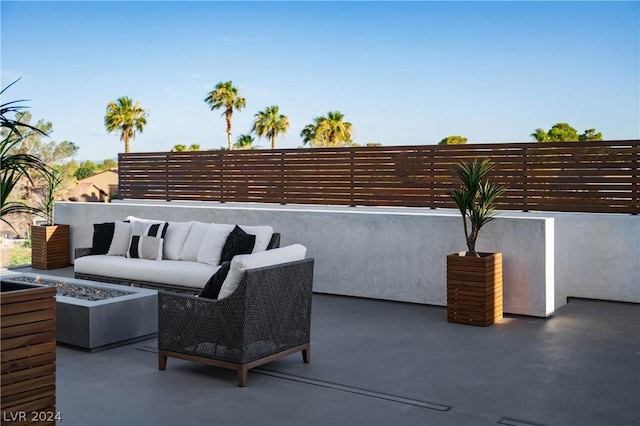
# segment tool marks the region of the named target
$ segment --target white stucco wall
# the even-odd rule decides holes
[[[93,223],[121,220],[130,215],[174,221],[196,220],[210,222],[257,225],[269,224],[282,234],[282,246],[298,242],[308,247],[310,257],[316,258],[314,291],[319,292],[439,305],[446,306],[446,254],[465,249],[461,220],[457,211],[395,208],[358,208],[315,206],[288,206],[251,204],[118,202],[110,204],[84,203],[59,203],[56,208],[56,222],[71,224],[71,248],[91,246]],[[499,251],[503,253],[505,312],[537,316],[548,316],[570,296],[640,303],[640,220],[639,216],[503,213],[483,230],[478,241],[478,249],[484,251]]]

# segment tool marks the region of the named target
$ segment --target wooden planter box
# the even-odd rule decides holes
[[[502,253],[480,253],[480,257],[466,257],[464,252],[447,255],[447,317],[449,322],[481,326],[487,326],[503,318],[503,296]]]
[[[53,225],[49,226],[33,225],[31,229],[32,260],[31,263],[33,268],[46,270],[66,267],[70,265],[70,234],[69,225]]]
[[[56,413],[55,409],[56,401],[55,385],[56,361],[56,288],[25,284],[12,284],[3,282],[0,294],[1,368],[0,378],[1,390],[2,424],[9,420],[11,424],[24,424],[31,422],[54,425]]]

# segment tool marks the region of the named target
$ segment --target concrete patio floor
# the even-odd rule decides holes
[[[166,371],[158,371],[155,338],[91,354],[58,345],[57,360],[57,406],[65,425],[451,425],[640,425],[640,305],[579,299],[573,299],[548,319],[510,316],[490,327],[484,328],[447,323],[446,308],[317,294],[313,298],[311,364],[304,364],[299,353],[250,371],[247,388],[237,388],[235,372],[170,358]],[[41,274],[71,276],[68,268]],[[40,272],[27,267],[17,271]]]

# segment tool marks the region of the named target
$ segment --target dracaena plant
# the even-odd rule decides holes
[[[0,126],[2,137],[0,144],[0,219],[13,228],[7,219],[7,215],[18,213],[37,213],[37,209],[31,207],[20,201],[11,200],[11,193],[21,179],[25,179],[32,185],[34,184],[30,173],[35,172],[43,174],[48,174],[48,168],[39,158],[29,154],[17,152],[14,148],[25,136],[20,132],[25,129],[31,130],[45,135],[41,130],[14,118],[16,114],[28,107],[21,104],[23,100],[0,103]],[[16,80],[0,91],[0,95],[4,95],[5,91],[19,80]]]
[[[46,173],[42,173],[44,183],[41,189],[40,197],[38,201],[38,214],[46,220],[46,226],[54,225],[55,202],[60,199],[59,194],[61,188],[64,182],[64,174],[62,170],[49,167]]]
[[[479,232],[483,226],[495,218],[495,201],[507,188],[488,181],[487,177],[494,167],[493,163],[489,159],[485,159],[480,162],[476,159],[471,163],[460,162],[454,170],[461,182],[460,188],[450,193],[462,215],[465,236],[468,250],[466,255],[480,257],[475,248]]]

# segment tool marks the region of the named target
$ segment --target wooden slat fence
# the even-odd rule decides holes
[[[134,199],[341,205],[356,206],[396,206],[442,208],[456,208],[448,194],[459,185],[452,171],[458,162],[489,158],[496,164],[492,180],[509,187],[499,201],[498,208],[508,210],[590,212],[638,214],[640,210],[640,140],[564,143],[532,143],[404,146],[228,151],[134,153],[119,154],[119,196],[125,199]]]

